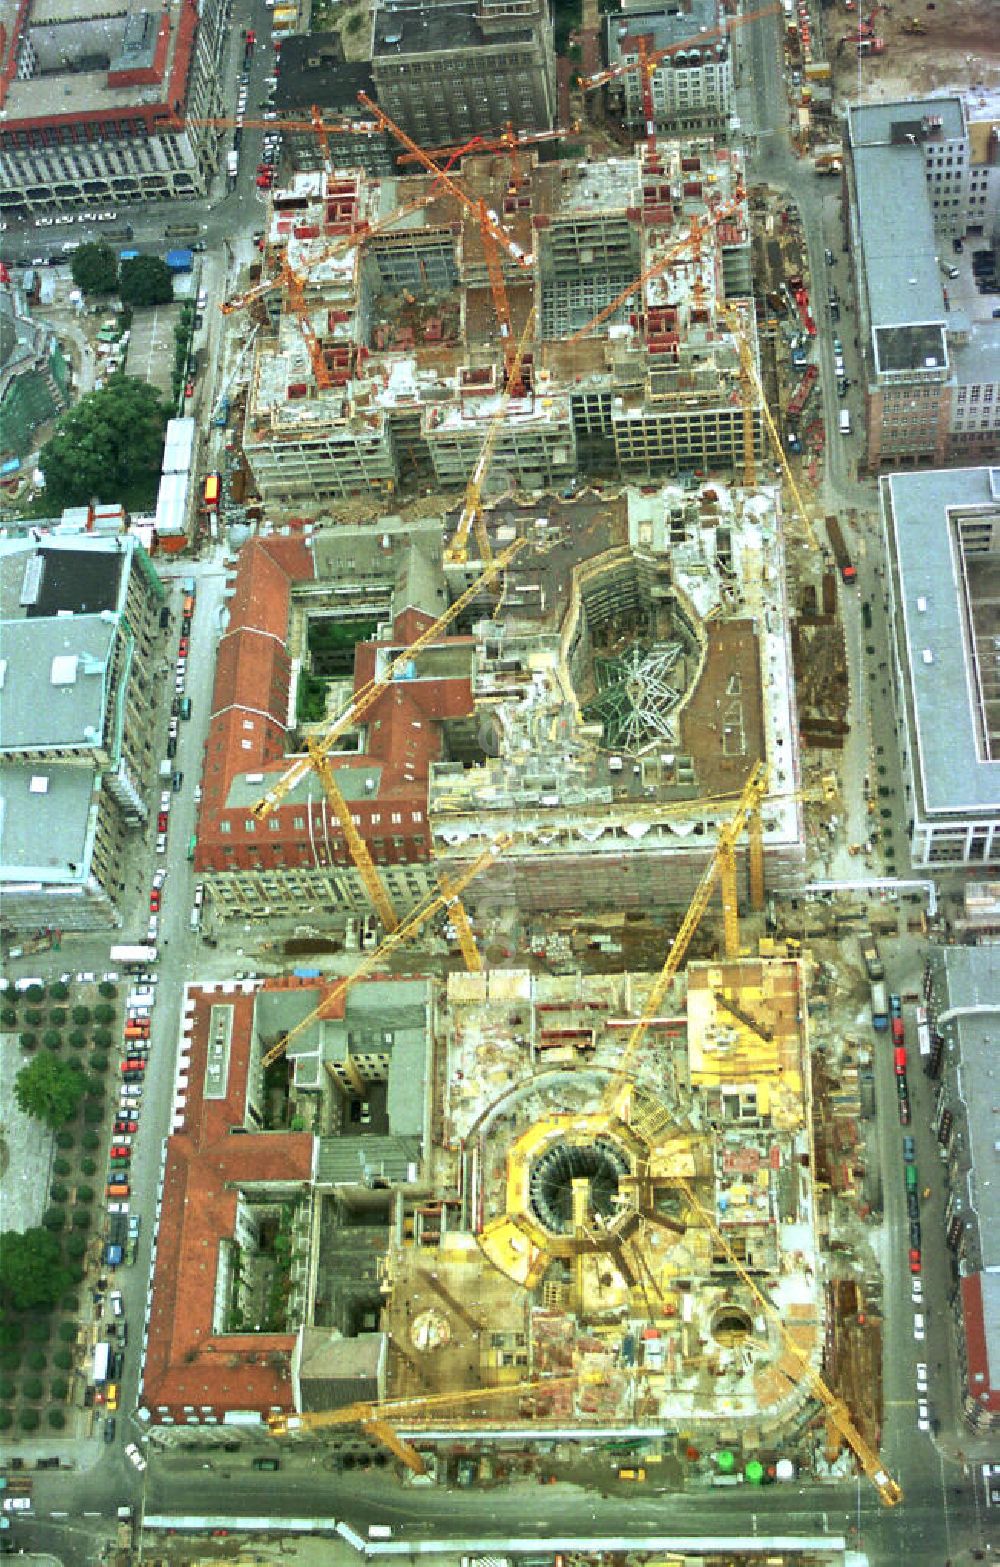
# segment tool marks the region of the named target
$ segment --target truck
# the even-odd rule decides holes
[[[866,933],[860,936],[861,952],[867,975],[870,981],[878,981],[884,979],[885,975],[884,966],[874,936],[870,933]]]
[[[141,969],[157,961],[158,950],[155,944],[112,945],[109,955],[111,961],[126,966],[135,966]]]
[[[846,545],[838,520],[835,516],[830,515],[826,516],[826,527],[832,553],[844,583],[852,583],[856,581],[857,573]]]
[[[165,256],[165,262],[170,271],[177,275],[190,272],[193,268],[194,260],[193,252],[189,249],[182,248],[168,250]]]
[[[889,1018],[886,987],[884,981],[876,981],[871,984],[871,1010],[873,1027],[877,1031],[887,1031]]]
[[[238,151],[234,149],[227,153],[226,166],[227,177],[234,182],[237,179],[239,166],[239,155]]]

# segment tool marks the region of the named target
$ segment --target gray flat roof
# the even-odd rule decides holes
[[[906,139],[906,129],[928,118],[940,118],[942,122],[942,136],[947,139],[959,139],[965,132],[961,101],[956,95],[853,106],[848,111],[848,121],[851,144],[856,147],[887,143],[893,140],[894,132],[897,140]]]
[[[882,479],[883,499],[888,492],[887,514],[909,665],[906,674],[915,726],[914,745],[926,813],[975,811],[983,815],[1000,815],[1000,762],[982,760],[975,717],[973,681],[962,610],[964,599],[961,567],[955,534],[956,516],[973,509],[1000,510],[1000,468],[980,467],[893,474]]]
[[[513,42],[526,41],[532,37],[531,26],[518,26],[513,20],[509,27],[485,34],[479,20],[479,9],[474,0],[416,0],[411,5],[397,1],[391,8],[380,4],[375,14],[372,54],[388,58],[477,47],[486,50],[501,48]]]
[[[92,767],[59,765],[4,764],[0,806],[0,875],[5,883],[19,885],[37,882],[48,886],[77,884],[88,877],[92,828],[91,810],[95,797],[96,769]]]
[[[917,147],[875,147],[862,147],[854,156],[858,217],[872,329],[898,326],[917,330],[913,343],[885,341],[886,354],[903,355],[908,347],[918,352],[925,341],[929,351],[943,354],[946,314],[922,153]]]
[[[971,1172],[970,1193],[976,1205],[983,1270],[1000,1269],[1000,1150],[995,1122],[997,1115],[996,1063],[1000,1044],[1000,950],[995,947],[945,948],[944,957],[949,1006],[983,1009],[951,1020],[950,1027],[958,1044],[960,1063],[959,1078],[967,1119]]]
[[[107,673],[117,629],[116,620],[99,614],[5,621],[0,626],[2,681],[0,685],[0,751],[97,745],[103,736],[107,690]]]
[[[606,45],[609,62],[613,64],[621,59],[623,50],[627,54],[634,53],[639,35],[652,35],[654,51],[690,43],[692,53],[699,48],[698,33],[711,33],[720,27],[720,0],[691,0],[690,7],[667,11],[665,4],[630,7],[607,14],[604,18]],[[705,41],[705,45],[723,56],[728,51],[728,37],[709,37]]]

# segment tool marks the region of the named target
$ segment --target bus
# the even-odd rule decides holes
[[[204,486],[203,499],[205,508],[209,510],[218,510],[221,491],[221,476],[217,471],[206,476]]]
[[[101,1341],[95,1347],[93,1356],[92,1373],[92,1380],[95,1385],[102,1385],[107,1381],[110,1365],[110,1344],[106,1341]]]
[[[187,851],[187,859],[192,862],[195,856],[197,841],[197,834],[192,834],[189,840]]]
[[[928,1068],[931,1056],[931,1038],[926,1007],[917,1007],[916,1012],[916,1025],[919,1053],[924,1069]]]

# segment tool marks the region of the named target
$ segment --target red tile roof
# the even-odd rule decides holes
[[[982,1287],[982,1274],[972,1274],[962,1278],[960,1282],[965,1339],[966,1379],[966,1395],[983,1410],[995,1414],[1000,1413],[1000,1386],[993,1381],[990,1362],[990,1344],[987,1336]]]
[[[247,1078],[251,1067],[254,1001],[253,994],[226,994],[219,988],[189,990],[195,1008],[190,1033],[189,1085],[182,1129],[169,1137],[160,1214],[142,1398],[154,1422],[167,1417],[180,1423],[210,1414],[218,1419],[228,1410],[258,1411],[292,1407],[290,1368],[294,1334],[215,1334],[212,1327],[221,1242],[234,1236],[239,1190],[248,1184],[292,1191],[308,1187],[312,1176],[314,1144],[309,1134],[232,1132],[246,1127]],[[222,1098],[205,1098],[203,1090],[212,1006],[232,1008],[226,1093]]]
[[[303,539],[291,537],[256,541],[243,551],[231,606],[230,630],[220,643],[213,699],[213,716],[206,745],[202,803],[195,862],[199,871],[316,864],[328,839],[326,805],[317,786],[310,807],[301,791],[271,815],[281,826],[259,832],[244,806],[228,807],[233,779],[252,772],[277,772],[284,766],[291,665],[285,645],[292,582],[313,576],[313,560]],[[472,715],[471,639],[442,637],[441,642],[471,649],[466,673],[396,682],[365,713],[366,751],[333,753],[334,770],[367,769],[376,784],[350,806],[378,863],[411,863],[429,858],[429,839],[426,828],[427,783],[430,765],[442,755],[441,723]],[[408,606],[397,615],[390,642],[359,644],[355,651],[355,691],[360,690],[374,675],[379,651],[403,648],[434,622],[428,613]],[[330,839],[334,861],[347,863],[347,852],[338,831]]]

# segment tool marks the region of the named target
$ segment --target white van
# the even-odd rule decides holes
[[[839,430],[842,435],[850,435],[851,431],[851,419],[849,410],[845,409],[841,409],[839,413]]]

